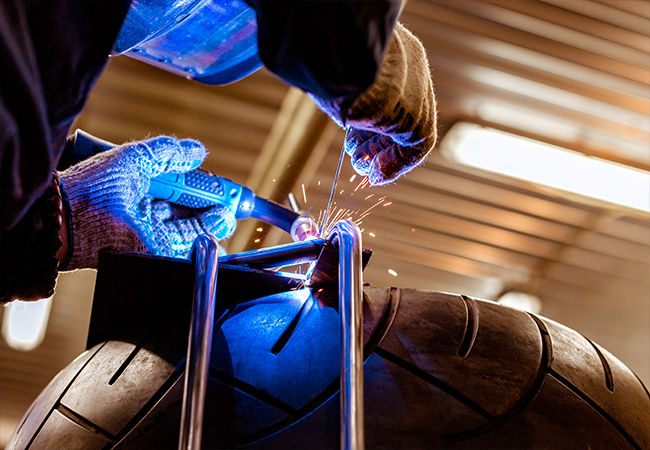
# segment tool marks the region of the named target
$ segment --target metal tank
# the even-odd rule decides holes
[[[349,405],[339,399],[342,354],[340,333],[339,274],[340,238],[249,255],[232,255],[219,262],[216,302],[201,435],[202,448],[211,449],[332,449],[336,448],[423,449],[491,448],[496,449],[572,448],[649,450],[650,446],[650,396],[641,382],[626,366],[601,347],[576,332],[546,318],[487,301],[456,294],[363,285],[362,309],[356,315],[363,328],[363,389],[356,397],[363,402],[361,430],[349,437]],[[130,254],[103,253],[100,258],[87,351],[57,375],[36,400],[12,436],[8,449],[176,449],[179,445],[188,342],[196,272],[192,262]],[[318,259],[310,280],[262,268],[288,257],[294,250],[304,259]]]

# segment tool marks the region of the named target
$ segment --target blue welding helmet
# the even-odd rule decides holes
[[[112,56],[124,54],[160,67],[164,69],[206,84],[221,85],[236,81],[258,70],[262,65],[257,46],[257,26],[255,10],[242,0],[133,0],[113,48]]]

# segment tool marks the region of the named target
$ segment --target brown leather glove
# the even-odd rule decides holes
[[[434,146],[437,138],[436,121],[436,103],[434,90],[425,50],[419,40],[402,25],[398,23],[376,79],[370,87],[349,106],[344,105],[342,100],[325,101],[312,95],[312,100],[339,125],[348,129],[344,150],[351,156],[353,168],[360,174],[368,177],[371,185],[383,185],[393,181],[422,163]]]

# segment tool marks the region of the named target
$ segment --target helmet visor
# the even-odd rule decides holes
[[[255,11],[242,0],[222,0],[182,1],[178,0],[172,5],[174,13],[149,6],[143,9],[141,3],[134,2],[136,8],[140,7],[136,20],[130,23],[128,15],[114,49],[116,51],[127,46],[135,40],[146,34],[146,38],[130,47],[127,54],[134,57],[194,79],[212,84],[225,84],[239,79],[260,68],[262,64],[258,54],[257,39],[257,24]],[[159,15],[147,21],[144,13]],[[152,31],[154,21],[162,28]]]

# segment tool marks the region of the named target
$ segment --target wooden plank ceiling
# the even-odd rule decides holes
[[[360,181],[345,162],[336,195],[337,208],[357,211],[355,218],[386,196],[363,221],[364,245],[375,252],[364,278],[369,283],[456,292],[494,300],[507,289],[519,289],[539,296],[543,303],[542,314],[573,328],[609,349],[650,385],[650,226],[649,217],[560,197],[528,184],[460,166],[434,152],[425,165],[391,186],[354,190]],[[508,131],[647,170],[650,162],[650,2],[631,0],[429,0],[409,0],[400,19],[421,38],[429,54],[439,104],[441,137],[456,122],[468,121]],[[113,59],[76,126],[116,143],[162,133],[199,139],[212,151],[205,167],[239,183],[260,186],[261,180],[251,171],[271,133],[288,126],[278,118],[289,89],[264,70],[233,85],[211,89],[126,58]],[[95,272],[82,271],[60,277],[44,344],[30,352],[15,351],[0,341],[0,448],[33,399],[53,375],[84,349]],[[322,154],[273,196],[283,198],[290,192],[314,215],[325,208],[343,139],[343,131],[336,129],[316,141],[314,152]],[[276,232],[250,233],[250,226],[243,240],[267,237],[266,246],[279,241]]]

